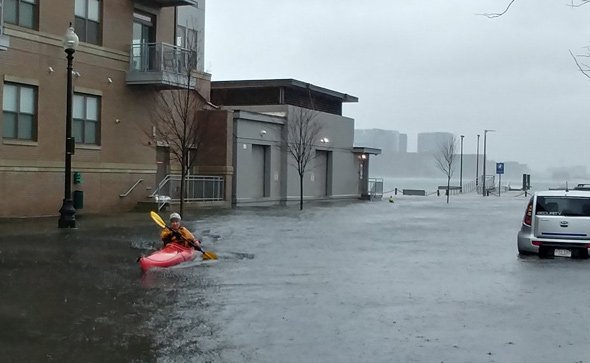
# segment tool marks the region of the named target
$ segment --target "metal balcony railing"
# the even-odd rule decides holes
[[[140,43],[131,45],[130,54],[130,67],[127,78],[127,83],[132,84],[152,84],[156,83],[169,84],[180,86],[187,86],[189,81],[192,88],[195,83],[195,78],[191,77],[191,72],[197,70],[197,52],[192,50],[164,43]]]

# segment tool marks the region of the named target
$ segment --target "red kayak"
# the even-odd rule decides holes
[[[190,247],[186,247],[173,242],[166,245],[166,246],[148,256],[141,257],[138,261],[142,270],[145,271],[154,267],[168,267],[176,265],[186,261],[190,261],[194,260],[199,252]]]

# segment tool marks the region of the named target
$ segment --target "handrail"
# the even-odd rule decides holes
[[[151,198],[152,198],[159,194],[159,192],[165,184],[167,184],[171,178],[171,176],[172,175],[168,174],[160,181],[158,185],[155,189],[149,196]]]
[[[119,195],[121,198],[124,197],[128,196],[135,187],[142,182],[143,182],[143,179],[139,179],[128,191]]]

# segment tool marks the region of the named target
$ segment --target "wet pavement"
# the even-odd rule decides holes
[[[0,222],[0,361],[7,362],[590,362],[590,295],[586,286],[589,260],[518,258],[516,250],[516,236],[527,200],[513,194],[484,198],[473,195],[452,197],[448,206],[442,197],[396,197],[394,202],[347,202],[307,205],[302,212],[294,208],[254,208],[186,214],[186,225],[204,239],[203,247],[220,255],[218,261],[198,261],[177,267],[140,273],[136,258],[158,247],[158,229],[146,213],[80,217],[77,230],[58,230],[56,218]]]

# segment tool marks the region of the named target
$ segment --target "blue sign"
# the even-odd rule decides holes
[[[502,175],[503,173],[504,175],[504,163],[496,163],[496,174]]]

